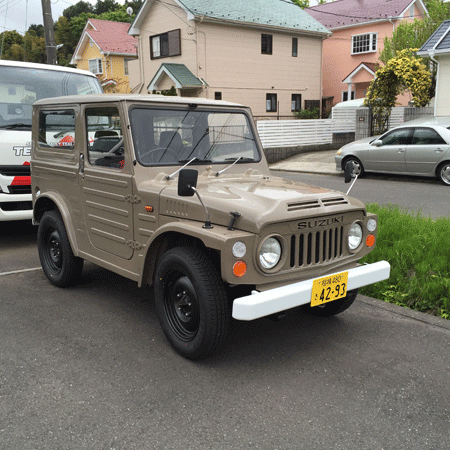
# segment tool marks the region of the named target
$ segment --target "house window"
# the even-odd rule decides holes
[[[377,49],[377,33],[368,33],[366,34],[356,35],[352,36],[352,54],[358,54],[362,53],[375,52]]]
[[[348,101],[348,91],[342,91],[342,101]],[[351,100],[354,100],[355,98],[355,92],[353,89],[351,92]]]
[[[292,38],[292,55],[293,57],[297,57],[298,55],[298,38]]]
[[[128,64],[131,59],[128,59],[124,58],[124,75],[127,76],[129,75],[129,68]]]
[[[215,100],[222,100],[222,92],[215,92]]]
[[[102,66],[102,62],[101,58],[96,58],[98,59],[90,59],[89,62],[89,71],[90,71],[95,74],[103,74]]]
[[[302,98],[301,94],[292,94],[291,107],[291,111],[299,111],[301,110],[302,102]]]
[[[269,112],[276,112],[277,110],[277,94],[266,94],[266,111]]]
[[[261,37],[261,53],[264,54],[272,54],[272,40],[273,36],[268,34],[262,34]]]
[[[154,59],[181,55],[181,44],[180,29],[176,29],[163,34],[155,35],[150,37],[150,43],[151,59]]]

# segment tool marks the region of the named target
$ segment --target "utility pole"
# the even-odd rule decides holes
[[[51,5],[50,0],[41,0],[42,6],[44,27],[45,33],[46,50],[47,56],[47,64],[55,65],[57,64],[56,57],[56,46],[55,42],[54,35],[53,21],[51,11]]]

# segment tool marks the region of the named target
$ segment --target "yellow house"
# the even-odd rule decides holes
[[[83,31],[72,58],[71,63],[75,65],[80,69],[88,70],[97,75],[103,87],[106,92],[129,93],[131,90],[129,86],[129,77],[128,64],[130,60],[137,59],[137,39],[127,34],[130,24],[121,22],[108,21],[97,19],[89,19]]]

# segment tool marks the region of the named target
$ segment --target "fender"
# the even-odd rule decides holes
[[[65,198],[55,191],[48,191],[44,194],[42,194],[35,199],[33,210],[33,223],[38,225],[40,221],[36,219],[36,211],[42,211],[42,213],[50,209],[44,205],[49,202],[55,205],[55,209],[57,209],[61,215],[66,229],[72,250],[75,256],[79,256],[78,247],[75,230],[67,205]]]
[[[157,261],[152,255],[155,255],[154,247],[162,244],[165,235],[175,234],[181,236],[186,236],[201,241],[205,247],[222,252],[227,246],[228,240],[246,239],[253,238],[254,234],[238,230],[228,231],[226,226],[216,225],[210,229],[203,228],[204,222],[198,222],[181,220],[177,222],[172,222],[161,226],[150,238],[145,245],[146,249],[144,253],[139,256],[143,258],[141,265],[142,269],[140,278],[138,282],[139,288],[146,279],[151,284],[153,276],[153,271]]]

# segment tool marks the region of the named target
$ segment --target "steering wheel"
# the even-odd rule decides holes
[[[119,156],[123,156],[124,154],[124,140],[122,137],[117,144],[116,144],[107,152],[106,156],[115,156],[113,155]]]
[[[143,159],[148,159],[150,163],[157,163],[161,162],[162,156],[166,162],[177,162],[178,153],[173,150],[169,148],[160,147],[153,149],[149,150],[140,155],[140,160],[143,162],[148,162]],[[170,155],[171,159],[167,161],[166,157]]]

